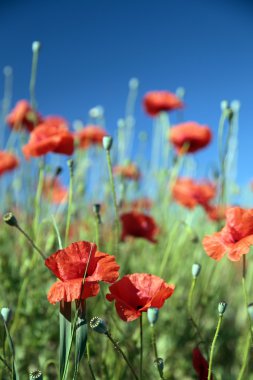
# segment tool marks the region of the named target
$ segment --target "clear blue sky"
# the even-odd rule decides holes
[[[137,101],[136,119],[138,131],[145,130],[151,135],[152,121],[144,113],[141,106],[141,98],[148,90],[165,89],[173,91],[179,86],[186,87],[186,102],[185,119],[210,125],[216,138],[216,134],[220,110],[219,104],[222,99],[240,99],[241,105],[239,139],[239,179],[242,184],[253,177],[252,133],[253,125],[253,5],[251,1],[237,0],[124,0],[57,0],[0,0],[0,69],[9,64],[14,69],[14,84],[13,105],[19,98],[29,98],[28,88],[31,63],[31,43],[35,40],[41,41],[42,47],[39,64],[36,94],[42,114],[61,114],[70,121],[79,118],[86,122],[88,110],[99,103],[105,107],[107,129],[111,134],[115,130],[117,119],[124,115],[128,81],[132,77],[137,77],[140,81],[140,89]],[[212,146],[202,153],[198,153],[198,159],[203,167],[215,159],[217,148],[215,138]],[[0,89],[4,78],[0,77]]]

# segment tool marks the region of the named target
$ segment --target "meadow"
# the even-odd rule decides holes
[[[139,86],[137,78],[130,81],[125,117],[119,120],[114,136],[108,134],[104,125],[103,109],[96,107],[89,111],[89,124],[83,125],[79,120],[71,124],[60,116],[42,115],[37,105],[36,78],[40,47],[39,42],[34,41],[29,100],[22,99],[12,106],[9,101],[11,69],[5,69],[5,89],[2,104],[2,118],[5,130],[1,135],[3,148],[0,152],[0,184],[2,219],[0,230],[0,274],[1,278],[0,297],[1,318],[0,339],[0,379],[81,379],[114,380],[125,379],[210,380],[253,379],[252,348],[253,296],[251,295],[253,275],[250,250],[253,243],[253,209],[249,209],[242,198],[233,206],[233,195],[239,190],[234,177],[239,108],[239,102],[222,101],[220,120],[216,127],[218,139],[214,142],[212,130],[206,125],[184,119],[184,91],[181,87],[174,93],[167,91],[151,91],[136,102]],[[195,156],[212,142],[217,145],[217,170],[210,173],[208,177],[199,179],[195,163]],[[134,107],[141,107],[154,122],[152,136],[139,134],[137,143]],[[178,124],[170,125],[170,113],[177,114]],[[144,155],[146,146],[150,155]],[[190,108],[190,93],[187,104]]]

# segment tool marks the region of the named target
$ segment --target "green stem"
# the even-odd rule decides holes
[[[12,372],[12,370],[4,358],[0,355],[0,361],[2,361],[2,362],[6,367],[9,371],[10,372]]]
[[[142,317],[142,313],[139,320],[140,320],[140,380],[142,380],[143,376],[143,328]]]
[[[218,322],[215,333],[211,347],[210,354],[209,364],[208,371],[208,380],[211,380],[212,371],[212,367],[214,351],[216,341],[218,337],[219,332],[221,325],[223,316],[221,315],[220,314],[218,321]]]
[[[157,348],[156,339],[155,328],[154,324],[151,324],[152,338],[152,343],[155,359],[156,366],[159,373],[160,378],[163,379],[164,379],[163,375],[163,371],[162,370],[159,366],[159,361]]]
[[[108,332],[105,334],[112,343],[115,348],[118,352],[123,358],[131,371],[135,380],[138,380],[138,376],[136,375],[135,371],[132,366],[131,364],[122,350],[118,344],[113,338],[109,332]]]
[[[113,198],[114,209],[115,215],[115,234],[116,236],[115,253],[118,253],[119,238],[120,224],[119,219],[119,215],[117,201],[115,186],[113,177],[112,166],[111,158],[109,150],[106,150],[106,155],[109,173],[109,175],[111,190]]]
[[[46,258],[45,254],[42,251],[34,242],[26,232],[18,225],[16,227],[26,238],[34,249],[39,253],[43,260],[47,259]]]
[[[96,380],[96,378],[91,364],[90,357],[89,342],[87,342],[86,346],[87,354],[87,358],[88,364],[90,371],[92,379],[92,380]]]
[[[42,193],[44,178],[44,162],[41,162],[39,170],[39,176],[37,188],[35,198],[34,205],[35,213],[33,225],[33,237],[35,241],[37,237],[38,228],[39,224],[40,210],[40,204]]]
[[[239,374],[237,380],[242,380],[244,376],[246,368],[247,368],[249,353],[250,348],[251,344],[251,333],[249,333],[247,338],[247,342],[246,343],[243,357],[243,361],[241,369]]]
[[[36,109],[36,104],[35,89],[37,72],[38,62],[39,52],[39,48],[37,49],[33,49],[32,65],[30,81],[29,89],[30,91],[30,99],[31,105],[33,109]]]
[[[72,209],[73,191],[73,162],[71,159],[68,164],[69,165],[70,177],[69,187],[68,202],[68,207],[67,218],[65,234],[65,246],[67,246],[69,233],[71,217]]]

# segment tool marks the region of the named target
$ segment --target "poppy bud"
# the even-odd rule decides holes
[[[110,151],[111,148],[113,143],[113,138],[110,136],[104,136],[102,141],[103,145],[103,148],[108,151]]]
[[[237,100],[233,100],[231,103],[231,107],[234,112],[238,112],[240,109],[240,102]]]
[[[108,332],[107,326],[105,321],[102,318],[98,317],[93,317],[90,322],[90,327],[95,331],[101,334],[107,334]]]
[[[192,275],[195,280],[199,275],[201,270],[201,265],[197,263],[194,263],[192,266]]]
[[[118,119],[117,124],[117,125],[119,129],[123,129],[125,127],[125,123],[124,119]]]
[[[176,90],[176,95],[181,99],[183,99],[185,95],[185,89],[182,87],[178,87]]]
[[[102,118],[104,113],[104,110],[102,106],[98,106],[91,108],[89,111],[89,115],[90,117],[95,119],[98,118]]]
[[[68,168],[69,166],[70,174],[73,175],[74,167],[74,163],[73,159],[69,159],[67,162]]]
[[[157,322],[159,314],[159,309],[155,307],[150,307],[149,309],[148,307],[147,313],[147,317],[150,324],[150,325],[154,325]]]
[[[10,66],[5,66],[3,70],[3,74],[6,76],[8,76],[12,75],[12,67]]]
[[[248,313],[252,322],[253,322],[253,303],[249,303],[247,309],[248,307]]]
[[[39,51],[41,47],[41,43],[38,41],[34,41],[32,44],[32,50],[34,53]]]
[[[163,372],[164,366],[164,361],[163,359],[159,357],[160,358],[158,358],[154,360],[154,364],[158,369],[159,371]]]
[[[137,89],[139,86],[139,80],[136,78],[131,78],[129,82],[129,88],[133,90]]]
[[[55,177],[59,176],[62,172],[62,170],[63,170],[61,166],[58,166],[55,171]]]
[[[6,324],[9,322],[12,316],[12,310],[6,307],[2,307],[4,308],[1,308],[1,314],[3,319]]]
[[[223,301],[221,302],[219,302],[218,308],[219,316],[222,316],[224,313],[227,307],[227,303]]]
[[[17,227],[18,225],[17,219],[16,218],[12,212],[7,212],[9,213],[4,214],[3,219],[4,222],[11,226]]]
[[[100,214],[101,205],[99,204],[94,204],[93,207],[93,212],[96,214]]]
[[[38,380],[42,380],[43,378],[42,372],[39,370],[33,370],[35,371],[31,371],[29,375],[29,380],[34,380],[34,379]]]
[[[220,104],[221,110],[224,111],[228,109],[229,108],[229,104],[227,100],[222,100]]]

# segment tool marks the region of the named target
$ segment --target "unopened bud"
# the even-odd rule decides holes
[[[197,263],[194,263],[192,266],[192,275],[195,280],[199,275],[201,270],[201,265]]]
[[[9,322],[12,316],[12,310],[10,308],[4,307],[1,309],[1,313],[2,317],[6,324]]]
[[[227,307],[227,303],[223,301],[221,302],[220,302],[218,306],[218,310],[219,316],[222,316],[224,313]]]
[[[129,82],[129,88],[133,90],[137,89],[139,85],[139,80],[136,78],[131,78]]]
[[[103,148],[108,151],[110,151],[111,148],[113,143],[113,138],[110,136],[104,136],[103,139],[102,144],[103,142]]]
[[[163,372],[164,366],[164,361],[163,359],[159,357],[160,358],[158,358],[154,360],[154,364],[158,369],[159,371]]]
[[[249,303],[247,309],[248,307],[248,313],[252,322],[253,322],[253,303]]]
[[[155,307],[150,307],[149,309],[148,307],[147,313],[147,317],[150,324],[153,325],[157,322],[159,314],[159,309]]]
[[[41,47],[41,43],[38,41],[34,41],[32,44],[32,51],[34,52],[38,52],[39,51]]]

